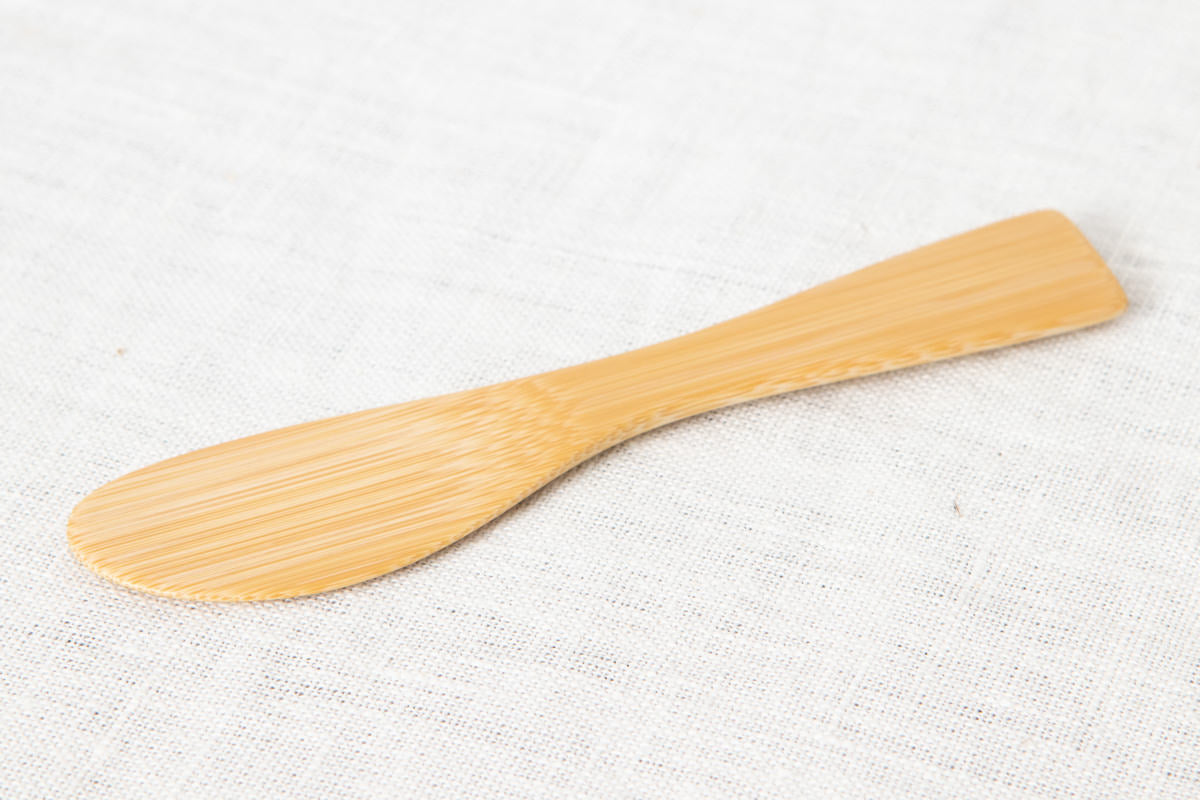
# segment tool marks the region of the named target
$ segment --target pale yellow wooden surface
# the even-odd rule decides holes
[[[673,340],[605,359],[491,386],[297,425],[188,453],[130,473],[96,490],[76,507],[67,526],[70,545],[84,563],[114,582],[173,597],[213,600],[258,600],[316,593],[372,578],[411,563],[461,538],[583,459],[642,431],[714,408],[805,387],[1034,339],[1107,320],[1125,309],[1125,295],[1103,262],[1075,226],[1057,212],[1044,211],[997,223],[873,265],[740,317]]]

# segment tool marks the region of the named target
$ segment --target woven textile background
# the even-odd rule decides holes
[[[7,798],[569,798],[1192,798],[1200,796],[1200,6],[1194,3],[582,1],[529,0],[213,2],[0,2],[0,796]],[[116,588],[77,565],[65,544],[64,520],[85,493],[131,469],[200,446],[295,422],[489,383],[622,351],[719,321],[882,258],[998,219],[1047,206],[1067,212],[1109,261],[1132,301],[1120,320],[1057,339],[733,407],[655,431],[582,466],[457,546],[401,572],[347,590],[294,601],[240,605],[173,602]]]

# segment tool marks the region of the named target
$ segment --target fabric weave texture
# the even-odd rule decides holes
[[[1200,5],[1187,2],[837,2],[454,0],[447,2],[0,1],[0,796],[7,798],[821,798],[1197,798],[1200,785]],[[76,563],[65,544],[65,518],[84,494],[127,471],[183,451],[291,423],[486,384],[607,355],[701,328],[900,252],[1000,219],[1049,206],[1074,218],[1125,285],[1131,308],[1114,323],[1040,342],[787,395],[703,415],[644,435],[584,464],[456,546],[400,572],[332,594],[256,605],[188,603],[146,596],[108,584]]]

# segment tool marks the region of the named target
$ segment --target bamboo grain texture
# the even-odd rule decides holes
[[[1039,338],[1107,320],[1125,309],[1125,295],[1100,257],[1070,221],[1055,211],[1042,211],[993,224],[870,266],[758,310],[683,337],[597,361],[467,391],[300,424],[187,453],[127,474],[101,487],[78,503],[68,522],[69,545],[86,566],[120,584],[156,594],[200,600],[260,600],[311,594],[354,584],[401,568],[456,541],[509,508],[552,479],[601,450],[651,428],[733,403]]]

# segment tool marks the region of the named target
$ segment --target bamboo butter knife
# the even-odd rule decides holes
[[[187,453],[127,474],[101,487],[78,503],[68,522],[69,544],[85,565],[120,584],[161,595],[202,600],[259,600],[317,593],[377,577],[427,556],[484,524],[572,466],[629,437],[681,418],[751,399],[1043,337],[1107,320],[1123,311],[1127,301],[1117,281],[1077,228],[1059,212],[1043,211],[993,224],[870,266],[758,310],[685,336],[609,358],[476,389],[296,425]]]

